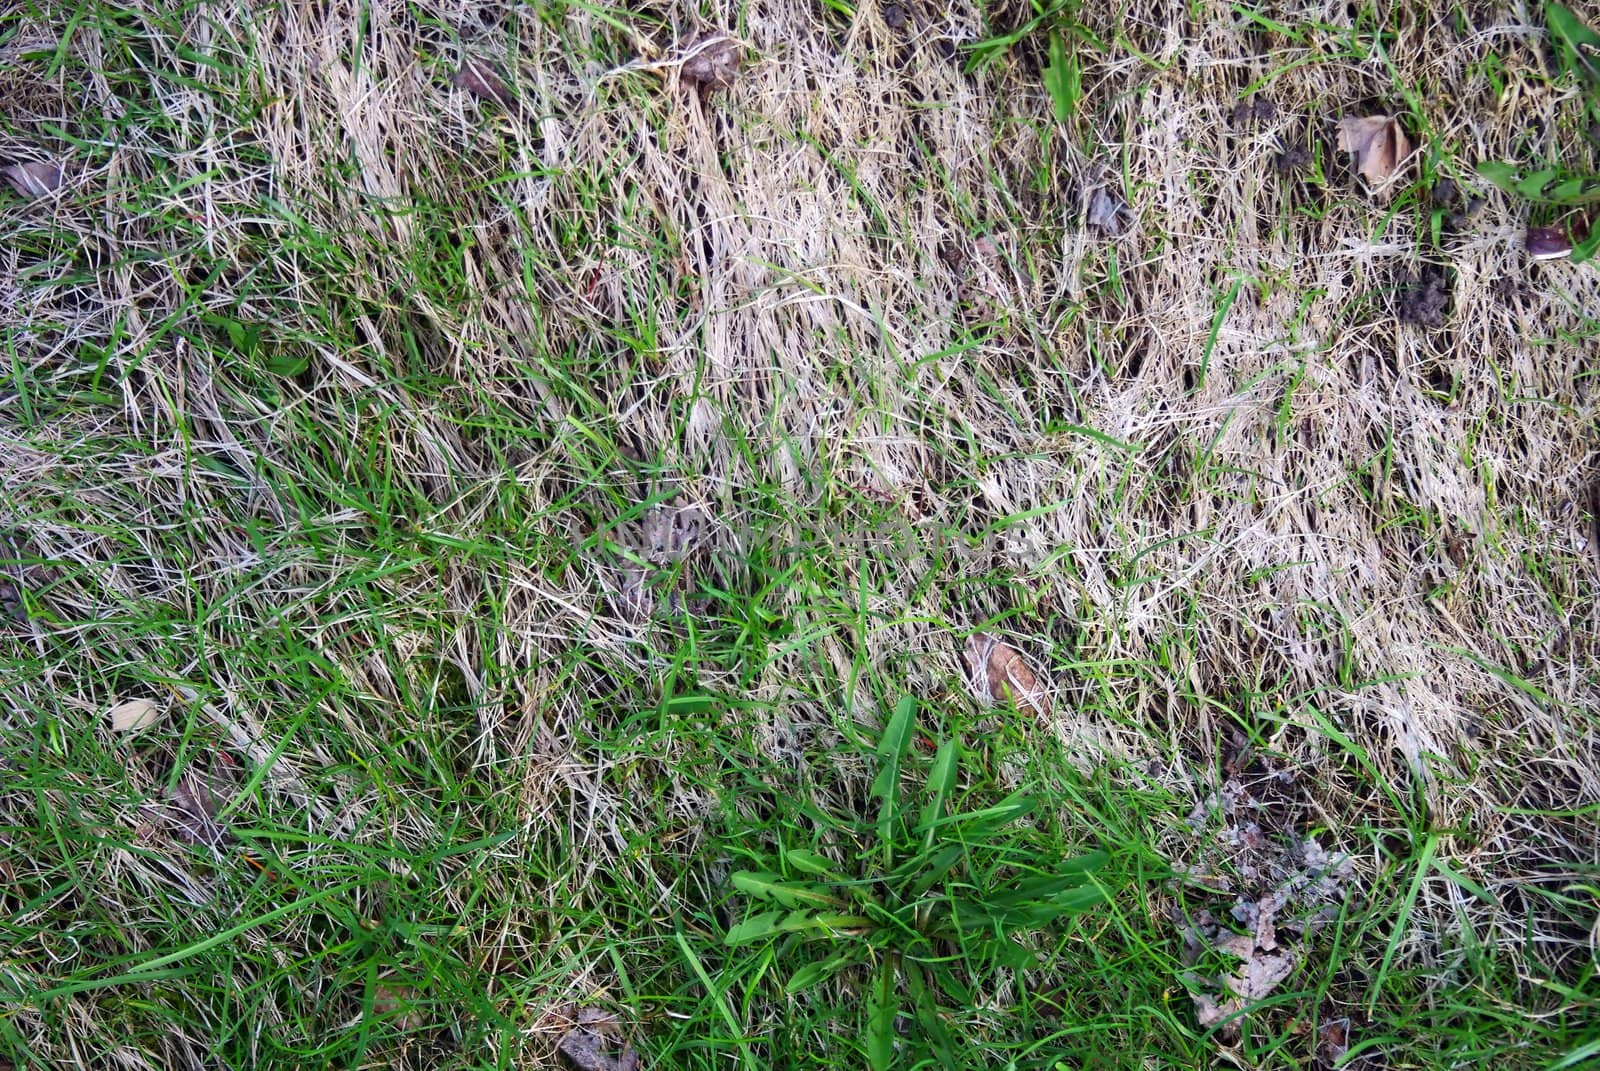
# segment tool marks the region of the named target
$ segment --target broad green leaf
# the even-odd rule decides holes
[[[1103,852],[1095,852],[1059,863],[1055,873],[1023,879],[1015,883],[1010,891],[994,898],[995,904],[1016,905],[1029,901],[1045,901],[1066,891],[1083,885],[1092,871],[1104,865],[1109,857]]]
[[[771,901],[785,907],[841,907],[838,899],[811,885],[785,882],[778,875],[768,872],[739,871],[731,876],[734,886],[742,892],[757,898]]]
[[[1577,205],[1600,201],[1600,176],[1578,174],[1555,168],[1527,172],[1502,162],[1486,161],[1479,164],[1477,168],[1479,174],[1505,191],[1535,202],[1562,205]]]
[[[899,785],[900,766],[909,746],[914,724],[915,700],[908,696],[901,700],[884,731],[877,748],[879,771],[870,791],[880,802],[877,830],[884,854],[884,866],[891,866],[893,861],[893,831],[898,812],[900,794]]]
[[[854,961],[854,957],[848,954],[842,953],[828,959],[804,964],[793,973],[785,986],[785,994],[792,995],[810,988],[829,978]]]
[[[748,917],[743,921],[730,928],[724,940],[725,945],[732,946],[749,943],[771,935],[777,931],[777,923],[784,913],[780,911],[770,911]]]
[[[802,933],[816,930],[818,936],[849,930],[858,930],[872,926],[871,920],[863,916],[839,913],[815,913],[807,909],[797,909],[788,912],[772,911],[750,916],[729,930],[724,943],[730,946],[746,944],[781,933]]]
[[[906,971],[908,988],[919,1023],[939,1059],[939,1066],[949,1068],[958,1066],[955,1059],[954,1046],[940,1014],[932,990],[923,977],[924,967],[913,966]]]
[[[913,900],[919,899],[937,883],[942,880],[955,864],[959,860],[965,855],[966,847],[963,843],[948,844],[926,860],[925,868],[919,871],[916,880],[911,888],[911,896]]]
[[[1047,903],[1052,918],[1084,912],[1108,902],[1109,898],[1106,891],[1098,886],[1086,886],[1065,891],[1051,898]]]
[[[934,824],[939,828],[949,828],[971,843],[981,841],[988,835],[1029,814],[1036,807],[1036,800],[1019,791],[992,807],[942,818]]]
[[[1065,123],[1072,119],[1081,96],[1081,70],[1075,49],[1069,53],[1062,35],[1058,32],[1053,32],[1050,39],[1048,64],[1044,72],[1044,85],[1051,98],[1055,117],[1058,122]]]
[[[1545,9],[1546,22],[1556,46],[1563,70],[1600,86],[1600,35],[1585,24],[1570,10],[1561,4],[1547,3]]]
[[[784,857],[787,863],[794,869],[806,874],[829,877],[839,881],[840,879],[831,860],[817,852],[796,848],[785,853]]]
[[[1591,259],[1600,253],[1600,223],[1593,227],[1588,238],[1574,246],[1569,256],[1570,261],[1574,263],[1582,263]]]
[[[281,353],[268,356],[264,363],[265,371],[284,378],[297,376],[305,372],[309,366],[309,360],[302,356],[295,356]]]
[[[1036,966],[1038,961],[1034,952],[1017,943],[1009,938],[995,942],[992,947],[995,962],[1004,967],[1013,970],[1023,970]]]
[[[786,932],[854,930],[873,926],[872,920],[860,915],[840,913],[824,913],[816,914],[804,909],[799,909],[789,913],[776,927],[779,931]]]
[[[889,1071],[893,1067],[894,1045],[893,1027],[897,1006],[895,998],[896,965],[894,957],[888,956],[881,961],[877,976],[868,995],[865,1037],[868,1063],[870,1071]]]
[[[921,813],[918,828],[924,831],[924,848],[931,847],[935,833],[935,824],[943,815],[944,809],[955,783],[959,745],[955,739],[946,739],[940,746],[930,770],[926,790],[928,797]]]

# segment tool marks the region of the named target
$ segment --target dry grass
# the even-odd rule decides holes
[[[781,0],[735,9],[328,3],[104,9],[83,20],[49,3],[0,17],[0,156],[66,161],[56,193],[0,200],[0,295],[4,309],[0,507],[31,617],[7,638],[5,825],[96,830],[90,847],[5,833],[9,1043],[41,1059],[197,1067],[218,1029],[257,1057],[245,1025],[295,1036],[401,1009],[395,984],[320,972],[310,951],[337,942],[296,911],[244,932],[234,1021],[193,1006],[159,1039],[115,986],[77,987],[163,949],[144,927],[172,887],[218,931],[319,892],[326,868],[350,867],[341,912],[451,932],[474,980],[427,999],[511,1023],[486,1043],[506,1063],[549,1054],[551,1007],[630,991],[605,943],[670,916],[689,879],[652,863],[650,845],[692,860],[724,799],[712,743],[645,715],[675,691],[740,697],[710,721],[727,746],[795,761],[906,690],[958,706],[962,642],[981,627],[1025,650],[1054,692],[1050,729],[1086,771],[1166,765],[1167,845],[1180,856],[1187,809],[1216,788],[1237,731],[1300,778],[1287,823],[1353,855],[1364,897],[1414,896],[1354,940],[1369,967],[1322,989],[1353,1005],[1402,971],[1419,1006],[1438,1010],[1484,961],[1510,979],[1484,1005],[1549,1009],[1593,999],[1600,773],[1594,355],[1600,280],[1592,266],[1529,263],[1518,242],[1529,208],[1497,193],[1460,229],[1429,192],[1485,159],[1589,161],[1570,90],[1547,76],[1539,21],[1499,5],[1297,4],[1266,19],[1217,3],[1080,11],[1083,105],[1060,126],[1041,87],[1042,33],[970,73],[963,48],[1017,22],[1015,11],[861,4],[855,14]],[[269,830],[289,873],[228,903],[222,872],[138,843],[139,802],[195,763],[214,768],[242,766],[238,822]],[[1400,112],[1421,147],[1394,193],[1375,197],[1331,146],[1338,116]],[[749,49],[738,83],[715,92],[679,80],[677,44],[708,25],[731,30]],[[136,748],[105,735],[104,708],[144,693],[167,699],[174,738]],[[1451,296],[1441,326],[1400,322],[1406,286],[1442,270]],[[1083,226],[1085,200],[1100,185],[1123,193],[1134,221],[1120,237]],[[498,65],[519,103],[508,109],[451,83],[471,57]],[[305,1005],[253,1001],[243,978],[294,964]],[[124,936],[73,953],[72,920]],[[790,631],[731,624],[733,606],[759,608]],[[506,837],[469,866],[443,846]],[[664,508],[699,510],[664,547]],[[1287,175],[1274,162],[1297,145],[1314,159]],[[1271,114],[1233,115],[1247,89]],[[394,953],[420,977],[443,968]]]

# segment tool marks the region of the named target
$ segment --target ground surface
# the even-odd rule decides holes
[[[813,944],[724,945],[745,907],[728,874],[801,843],[849,869],[871,853],[874,734],[903,694],[923,703],[904,773],[913,788],[939,740],[960,741],[958,795],[980,808],[1021,787],[1047,802],[1023,823],[1007,883],[1043,856],[1107,849],[1107,904],[1028,936],[1036,967],[990,970],[947,948],[963,993],[939,1015],[971,1067],[1580,1066],[1595,1056],[1599,783],[1595,268],[1527,258],[1521,232],[1551,217],[1475,178],[1479,160],[1596,167],[1573,83],[1554,76],[1541,12],[1498,4],[1147,4],[1055,9],[765,0],[742,7],[351,3],[23,6],[0,16],[0,156],[40,168],[0,193],[0,509],[12,621],[0,643],[0,1054],[16,1066],[541,1066],[566,1047],[587,1071],[644,1066],[863,1067],[862,967],[791,995],[783,984]],[[1377,190],[1334,145],[1338,119],[1396,114],[1418,150]],[[1035,675],[980,705],[961,657],[973,632],[1000,638]],[[715,28],[743,43],[732,84],[694,83],[684,62]],[[923,1022],[891,1018],[900,1067],[918,1066]]]

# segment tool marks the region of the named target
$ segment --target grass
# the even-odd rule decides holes
[[[1210,4],[1111,11],[1063,4],[969,71],[972,44],[1003,39],[1040,12],[961,4],[942,12],[786,4],[732,10],[486,7],[30,4],[0,16],[0,158],[63,163],[61,189],[37,198],[0,190],[0,567],[23,607],[0,640],[0,1065],[544,1067],[587,1009],[657,1066],[1360,1067],[1581,1067],[1596,1051],[1597,746],[1592,265],[1527,264],[1516,244],[1528,207],[1473,178],[1482,160],[1594,170],[1577,90],[1544,61],[1542,23],[1513,11],[1363,5],[1289,14]],[[880,849],[877,739],[904,695],[922,712],[895,787],[912,799],[946,739],[958,755],[950,798],[978,810],[1023,791],[1042,802],[1023,822],[964,844],[962,880],[986,896],[1062,860],[1103,850],[1106,903],[1026,932],[1035,967],[995,966],[978,938],[944,949],[936,1025],[916,1013],[915,971],[882,991],[893,943],[794,993],[784,983],[846,942],[726,942],[754,907],[732,876],[808,850],[852,866]],[[1202,1026],[1195,1001],[1240,964],[1185,934],[1275,890],[1309,838],[1351,860],[1341,894],[1295,907],[1294,970],[1232,1022]],[[1331,147],[1338,114],[1398,109],[1422,147],[1409,180],[1379,202]],[[974,700],[959,655],[973,631],[1001,636],[1030,662],[1054,700],[1048,717]],[[678,84],[669,65],[676,33],[703,22],[733,29],[752,50],[740,83],[716,94]],[[1399,294],[1430,263],[1450,268],[1450,309],[1442,327],[1396,322]],[[523,103],[515,113],[449,84],[467,56],[495,62]],[[1116,239],[1082,227],[1084,197],[1102,184],[1126,197],[1136,222]],[[1460,228],[1432,198],[1440,175],[1487,199]],[[106,712],[130,697],[157,701],[155,725],[116,734]],[[1271,118],[1229,119],[1245,93],[1272,98]],[[1292,145],[1312,150],[1305,168],[1280,175],[1273,160]]]

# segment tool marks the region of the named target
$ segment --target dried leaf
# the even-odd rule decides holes
[[[1088,226],[1099,228],[1107,234],[1114,235],[1120,234],[1125,228],[1126,224],[1122,217],[1127,210],[1127,204],[1119,194],[1107,187],[1101,186],[1094,189],[1090,194],[1086,211],[1086,222]]]
[[[1363,117],[1348,117],[1340,120],[1337,126],[1337,148],[1353,154],[1356,168],[1372,187],[1382,187],[1394,176],[1411,153],[1413,146],[1397,119],[1385,114]]]
[[[655,608],[655,597],[648,583],[648,573],[644,568],[629,562],[624,562],[614,571],[614,582],[615,592],[611,601],[618,614],[630,623],[641,624],[650,618]]]
[[[637,1053],[621,1035],[620,1027],[613,1016],[599,1009],[585,1008],[577,1012],[574,1025],[559,1042],[559,1049],[578,1071],[636,1071],[639,1061]]]
[[[1220,1002],[1208,994],[1198,993],[1191,995],[1196,1007],[1197,1022],[1203,1028],[1209,1028],[1238,1013],[1243,1010],[1243,1002],[1237,999],[1230,999]],[[1238,1025],[1236,1021],[1223,1028],[1223,1034],[1237,1033]]]
[[[728,34],[719,31],[701,34],[687,46],[681,59],[680,76],[686,82],[711,88],[723,88],[733,84],[737,79],[744,52],[737,41]]]
[[[644,517],[643,532],[643,557],[655,565],[682,561],[693,551],[699,540],[705,516],[698,507],[661,505],[654,508]]]
[[[168,793],[167,798],[169,805],[164,815],[172,832],[177,838],[187,843],[215,847],[229,840],[232,836],[217,820],[219,801],[209,785],[197,775],[186,773]]]
[[[373,992],[372,1013],[377,1018],[392,1019],[395,1027],[404,1032],[411,1032],[422,1028],[428,1021],[423,1009],[419,992],[412,986],[391,982],[380,981],[375,984]]]
[[[1258,953],[1248,959],[1228,983],[1237,996],[1249,1000],[1259,1000],[1264,998],[1293,972],[1294,960],[1289,953]]]
[[[46,161],[29,161],[10,164],[0,170],[10,185],[22,196],[31,198],[43,196],[59,188],[64,178],[64,170],[58,163]]]
[[[111,707],[108,713],[112,729],[118,732],[132,732],[152,726],[158,719],[160,714],[160,706],[155,700],[144,698],[135,698],[118,703]]]
[[[964,655],[970,685],[975,696],[982,703],[1011,701],[1020,711],[1042,717],[1050,716],[1051,706],[1047,692],[1021,654],[998,638],[984,633],[974,633],[967,642]]]
[[[451,79],[451,84],[465,90],[481,99],[495,101],[507,110],[515,110],[517,102],[515,94],[509,89],[492,64],[480,59],[469,57],[464,62],[460,71]]]
[[[1348,1049],[1350,1021],[1347,1017],[1323,1023],[1318,1029],[1318,1057],[1327,1067],[1334,1067],[1343,1059]]]

